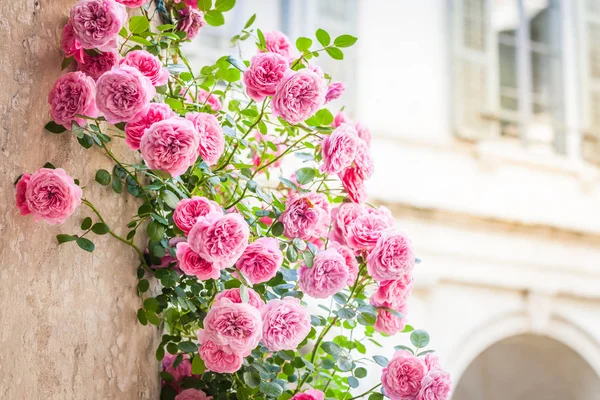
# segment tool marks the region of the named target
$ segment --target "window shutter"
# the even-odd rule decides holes
[[[584,38],[585,47],[583,63],[584,79],[582,86],[584,90],[584,104],[582,148],[582,157],[586,160],[600,165],[600,0],[587,0],[583,14],[584,22]]]
[[[453,62],[454,129],[457,136],[464,139],[477,140],[497,136],[499,132],[498,113],[498,85],[495,65],[497,57],[497,51],[490,27],[491,19],[491,0],[452,0]]]

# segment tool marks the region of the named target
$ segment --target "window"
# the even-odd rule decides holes
[[[582,140],[582,156],[590,162],[600,163],[600,0],[586,0],[585,5],[582,11],[583,19],[583,35],[584,40],[583,53],[583,73],[582,84],[583,90],[583,126],[584,132]]]

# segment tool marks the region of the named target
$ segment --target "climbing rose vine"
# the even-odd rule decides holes
[[[133,249],[139,257],[137,290],[142,302],[136,316],[141,324],[158,326],[163,334],[155,356],[162,364],[163,399],[286,399],[307,400],[344,399],[443,400],[449,398],[450,379],[428,347],[429,335],[406,324],[406,301],[412,291],[415,256],[410,240],[397,229],[389,209],[366,205],[365,181],[373,175],[369,130],[339,111],[335,117],[325,105],[343,95],[345,87],[312,62],[321,55],[340,60],[357,39],[349,34],[332,38],[326,30],[316,30],[316,40],[300,36],[294,44],[282,33],[253,29],[254,15],[231,41],[239,55],[221,57],[213,64],[194,70],[181,48],[207,24],[221,26],[236,0],[157,0],[79,0],[73,7],[61,41],[65,73],[55,82],[48,99],[52,120],[45,128],[55,134],[70,131],[83,148],[104,152],[114,167],[96,171],[94,180],[119,196],[132,196],[140,203],[136,215],[120,227],[108,226],[102,214],[109,212],[85,197],[73,173],[47,164],[37,171],[17,178],[15,203],[20,213],[51,224],[61,224],[82,204],[92,213],[81,221],[81,233],[57,235],[58,243],[74,242],[88,253],[96,249],[90,236],[107,234]],[[368,354],[365,342],[380,347],[375,336],[408,333],[412,346],[397,346],[392,357]],[[384,367],[378,384],[368,390],[359,387],[374,363]],[[118,159],[112,150],[126,147],[139,156],[134,164]],[[240,41],[255,42],[255,53],[242,56]]]

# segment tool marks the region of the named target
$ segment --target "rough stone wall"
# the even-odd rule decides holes
[[[99,168],[111,169],[111,164],[98,149],[84,150],[69,132],[57,136],[43,131],[43,125],[50,120],[46,98],[53,83],[60,74],[61,54],[59,45],[62,27],[75,0],[1,0],[0,5],[0,177],[0,398],[9,400],[40,399],[157,399],[159,386],[154,352],[157,334],[156,328],[139,326],[134,315],[140,303],[135,291],[136,258],[132,250],[106,235],[93,237],[97,250],[92,253],[83,252],[73,242],[58,246],[54,235],[61,233],[77,233],[84,217],[92,214],[82,207],[62,226],[35,223],[32,217],[20,217],[14,205],[14,180],[23,172],[33,172],[47,162],[63,168],[84,185],[84,196],[94,202],[106,216],[109,224],[118,231],[117,222],[134,214],[138,206],[131,196],[113,194],[111,190],[94,183],[94,171]]]

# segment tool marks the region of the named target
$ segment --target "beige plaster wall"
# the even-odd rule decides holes
[[[156,328],[139,326],[134,315],[140,303],[135,291],[137,259],[129,248],[106,236],[94,238],[97,250],[92,254],[82,251],[73,243],[57,246],[55,235],[59,233],[78,233],[81,220],[91,213],[81,207],[64,225],[56,227],[34,222],[32,217],[20,217],[15,207],[13,182],[21,173],[34,171],[48,161],[80,179],[86,197],[104,211],[111,226],[135,213],[137,203],[125,193],[119,196],[94,183],[94,171],[101,167],[109,169],[113,166],[97,149],[84,150],[69,133],[56,135],[44,132],[43,126],[50,119],[46,99],[53,82],[60,74],[61,54],[59,45],[62,27],[75,0],[0,0],[0,183],[0,398],[9,400],[40,399],[158,399],[157,363],[154,357]]]

